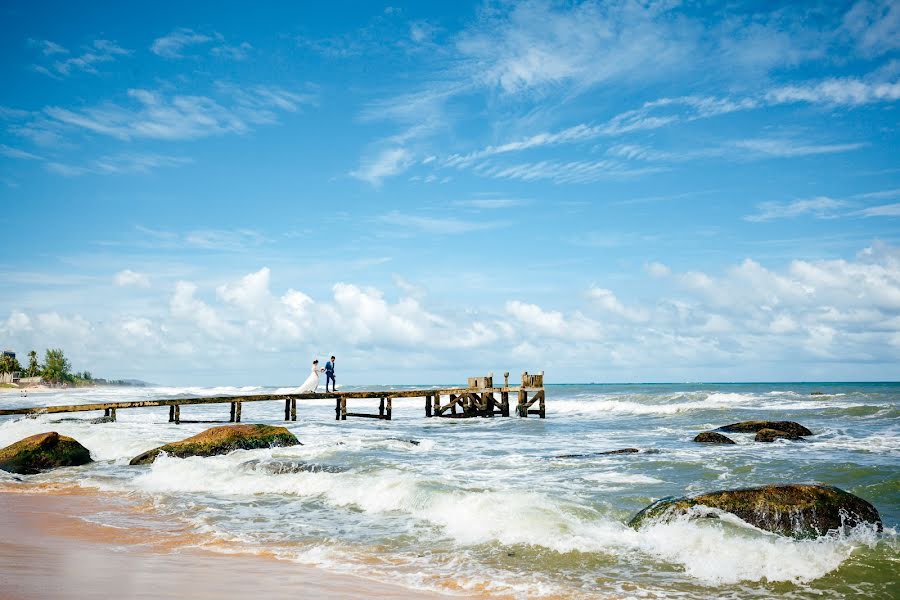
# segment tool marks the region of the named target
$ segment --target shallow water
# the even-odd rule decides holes
[[[305,445],[299,447],[235,452],[221,457],[177,459],[164,456],[148,467],[130,467],[126,463],[141,451],[200,432],[210,424],[167,424],[167,407],[119,410],[117,423],[87,424],[94,412],[0,420],[0,446],[48,429],[73,436],[90,449],[97,463],[25,478],[31,482],[53,482],[127,494],[173,520],[190,525],[191,542],[231,551],[272,552],[281,558],[374,577],[419,588],[535,597],[539,596],[684,598],[785,596],[799,598],[890,597],[897,593],[900,550],[896,531],[900,516],[900,384],[778,384],[559,385],[547,387],[547,419],[425,419],[423,399],[396,399],[391,423],[361,419],[335,422],[333,401],[298,402],[298,421],[287,425]],[[833,484],[873,502],[885,521],[883,534],[862,526],[846,535],[799,541],[764,533],[736,519],[672,522],[635,531],[624,525],[634,513],[658,497],[788,481]],[[199,395],[267,393],[273,388],[106,388],[0,396],[2,406],[21,406]],[[730,434],[737,446],[705,446],[690,442],[696,432],[747,419],[797,420],[817,434],[804,442],[753,443],[752,435]],[[243,404],[243,422],[282,423],[282,402]],[[227,419],[228,405],[182,408],[183,419]],[[557,455],[593,453],[627,447],[640,448],[641,453],[556,459]],[[116,515],[103,513],[90,518],[115,525]],[[349,401],[371,411],[374,401]],[[6,485],[21,485],[7,475],[0,475]]]

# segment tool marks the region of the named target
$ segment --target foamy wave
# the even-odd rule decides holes
[[[658,397],[647,397],[645,402],[633,400],[633,396],[602,396],[592,399],[569,400],[565,399],[553,400],[552,409],[554,413],[600,414],[605,413],[613,413],[639,415],[652,414],[661,415],[674,414],[695,410],[724,409],[740,408],[745,405],[755,408],[754,404],[759,399],[753,395],[734,393],[701,393],[697,392],[663,399],[662,403]]]
[[[639,548],[667,561],[682,565],[688,575],[706,583],[716,585],[737,583],[743,581],[779,581],[803,583],[817,579],[838,568],[860,544],[871,547],[878,543],[878,536],[873,526],[859,526],[847,535],[832,535],[809,540],[796,540],[778,535],[761,532],[732,515],[722,514],[720,519],[693,521],[687,516],[662,524],[651,525],[642,529]]]

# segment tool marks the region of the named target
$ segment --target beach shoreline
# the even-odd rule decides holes
[[[104,526],[84,519],[101,511],[126,510],[101,496],[73,488],[22,489],[0,488],[0,528],[4,533],[0,546],[0,597],[10,600],[79,599],[90,589],[94,595],[129,598],[232,598],[263,597],[271,599],[306,597],[359,599],[376,597],[389,598],[443,598],[439,594],[392,585],[349,574],[338,574],[265,555],[221,553],[172,542],[172,536],[155,535],[149,530]]]

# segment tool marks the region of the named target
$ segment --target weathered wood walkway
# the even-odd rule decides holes
[[[0,416],[13,415],[33,415],[98,411],[103,409],[105,418],[115,421],[117,409],[169,406],[169,423],[192,422],[181,418],[181,406],[216,404],[230,404],[229,422],[241,422],[242,404],[250,402],[284,401],[284,421],[297,421],[297,400],[335,399],[335,420],[345,420],[349,417],[373,418],[387,420],[392,419],[392,399],[397,398],[425,398],[425,417],[441,417],[456,418],[510,416],[510,393],[517,396],[516,414],[521,417],[532,415],[546,418],[543,373],[531,375],[526,372],[522,376],[522,385],[514,387],[509,386],[508,373],[504,373],[504,385],[494,388],[492,376],[469,378],[467,388],[435,388],[396,390],[365,390],[234,396],[222,396],[166,399],[0,409]],[[368,400],[379,399],[378,413],[352,412],[348,411],[348,400]]]

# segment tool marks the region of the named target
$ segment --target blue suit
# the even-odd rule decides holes
[[[332,362],[328,361],[325,366],[326,380],[326,393],[328,390],[329,380],[331,383],[332,391],[336,391],[336,383],[334,373],[334,366]]]

